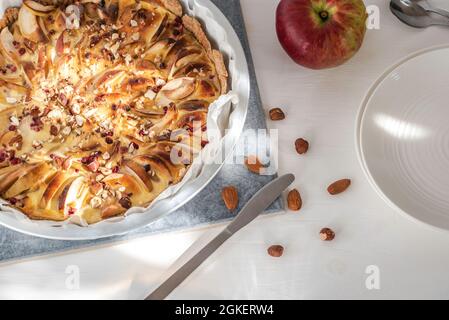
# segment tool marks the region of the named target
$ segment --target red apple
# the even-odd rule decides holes
[[[276,28],[279,41],[290,57],[297,63],[308,68],[319,69],[335,67],[350,59],[359,49],[363,41],[366,29],[365,21],[367,17],[365,5],[361,0],[281,0],[276,13]]]

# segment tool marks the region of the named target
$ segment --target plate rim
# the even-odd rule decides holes
[[[422,220],[404,210],[383,192],[372,175],[366,163],[361,138],[363,123],[368,102],[371,98],[379,86],[395,69],[416,57],[424,55],[430,52],[436,51],[444,49],[449,49],[449,44],[440,44],[415,51],[398,60],[383,71],[370,86],[366,92],[358,109],[355,122],[354,141],[355,139],[356,152],[358,161],[367,180],[379,197],[393,209],[402,216],[414,222],[427,227],[433,230],[449,233],[449,227],[447,228]]]

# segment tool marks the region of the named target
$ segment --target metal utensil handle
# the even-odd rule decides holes
[[[432,16],[438,19],[438,24],[445,25],[449,25],[449,12],[441,9],[435,8],[430,8],[425,10],[431,14],[432,14]]]
[[[166,297],[177,287],[194,271],[211,255],[227,240],[233,235],[226,229],[219,234],[207,245],[203,248],[196,254],[185,264],[180,268],[153,292],[149,296],[144,299],[146,300],[162,300]]]
[[[192,258],[174,273],[144,300],[156,300],[165,298],[178,286],[197,268],[227,240],[234,234],[252,221],[276,199],[295,179],[294,175],[290,174],[286,174],[272,181],[259,190],[246,204],[234,220],[223,231],[204,247]]]

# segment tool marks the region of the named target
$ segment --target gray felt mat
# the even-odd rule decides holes
[[[239,189],[240,209],[251,196],[265,184],[273,179],[273,176],[259,176],[250,173],[241,165],[226,165],[206,188],[187,204],[178,210],[149,225],[127,235],[90,241],[68,241],[48,240],[21,234],[0,226],[0,262],[27,257],[47,254],[86,247],[144,236],[150,234],[190,228],[214,223],[231,219],[234,215],[225,208],[221,200],[220,191],[224,185],[234,185]],[[242,43],[248,62],[251,81],[251,91],[248,115],[244,129],[261,129],[266,128],[265,116],[262,107],[249,46],[239,0],[211,0],[219,7],[232,24]],[[277,200],[265,213],[278,211],[283,208],[281,201]]]

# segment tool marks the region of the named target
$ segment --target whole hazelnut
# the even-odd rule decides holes
[[[282,256],[283,254],[284,249],[283,246],[279,245],[271,245],[267,250],[268,254],[273,257],[275,257],[277,258]]]
[[[332,241],[335,237],[335,233],[332,229],[328,228],[322,228],[320,232],[320,239],[323,241]]]

